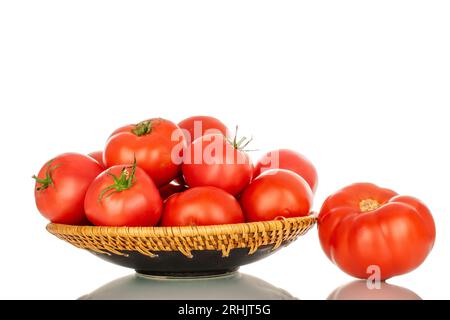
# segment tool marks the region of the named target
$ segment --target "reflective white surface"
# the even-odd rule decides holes
[[[423,300],[416,293],[406,288],[385,283],[381,283],[379,288],[373,288],[367,285],[367,281],[355,281],[338,288],[329,295],[328,300]]]
[[[194,278],[172,278],[156,277],[134,274],[114,280],[102,286],[90,293],[80,297],[81,300],[199,300],[299,300],[287,291],[256,277],[238,272],[234,273],[212,277]],[[378,288],[369,288],[366,281],[354,281],[338,288],[329,295],[328,300],[421,300],[420,296],[408,289],[382,282]]]
[[[91,293],[80,298],[84,300],[180,300],[186,299],[191,300],[291,300],[296,299],[285,290],[276,287],[262,280],[252,276],[237,272],[231,274],[213,277],[177,279],[173,278],[153,277],[136,274],[117,279],[97,289]]]

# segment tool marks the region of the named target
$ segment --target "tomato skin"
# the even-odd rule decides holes
[[[235,196],[241,193],[246,186],[251,182],[253,175],[253,165],[251,160],[245,152],[237,149],[227,141],[224,135],[207,135],[197,139],[186,149],[185,156],[185,160],[182,166],[182,170],[185,181],[190,187],[208,186],[212,186],[220,188]]]
[[[244,191],[241,196],[240,201],[242,207],[247,221],[251,222],[258,221],[267,221],[274,220],[279,217],[283,217],[287,218],[305,216],[309,215],[313,202],[313,195],[309,186],[303,178],[296,174],[290,171],[282,169],[274,169],[265,172],[255,179]]]
[[[161,226],[200,226],[230,224],[243,223],[245,220],[242,210],[237,200],[231,195],[221,189],[213,187],[196,187],[183,192],[172,195],[166,202],[164,207],[164,211],[161,222]]]
[[[87,220],[85,214],[83,205],[86,192],[90,184],[103,170],[101,166],[96,161],[89,157],[81,154],[73,153],[67,153],[57,156],[42,167],[37,177],[44,180],[48,168],[54,168],[51,172],[51,177],[54,184],[42,190],[37,190],[37,188],[43,185],[37,182],[35,188],[35,200],[38,209],[43,216],[54,223],[77,225],[81,225],[86,224]]]
[[[159,191],[162,199],[165,200],[175,193],[179,193],[187,190],[189,188],[184,184],[182,184],[178,183],[179,179],[176,179],[171,182],[170,183],[159,188]]]
[[[159,223],[162,211],[162,201],[159,192],[151,178],[141,168],[137,167],[134,182],[130,189],[113,192],[109,195],[105,194],[99,202],[102,191],[114,183],[113,178],[107,174],[108,172],[119,177],[125,165],[118,165],[110,168],[99,175],[91,184],[87,192],[84,204],[87,218],[96,226],[115,226],[119,227],[126,226],[130,227],[141,226],[153,226]]]
[[[304,178],[311,188],[314,194],[317,189],[318,183],[318,176],[317,171],[311,161],[301,154],[295,151],[287,149],[279,149],[267,153],[258,161],[255,167],[254,177],[258,176],[263,172],[272,169],[284,169],[292,171]]]
[[[188,144],[201,137],[207,134],[215,134],[219,133],[225,136],[229,135],[228,134],[228,128],[220,120],[213,117],[207,116],[195,116],[182,120],[178,125],[180,128],[186,130],[185,134],[186,140]],[[195,131],[197,125],[198,132]]]
[[[157,186],[162,186],[168,183],[181,174],[182,151],[185,146],[185,142],[183,134],[180,128],[175,124],[167,120],[159,118],[154,118],[142,122],[136,125],[128,125],[115,130],[107,142],[104,153],[104,163],[108,168],[114,165],[131,164],[136,155],[137,165],[145,171],[150,176]],[[151,132],[141,135],[140,136],[132,132],[145,122],[151,123]],[[180,159],[179,163],[173,159],[172,154]]]
[[[418,199],[407,196],[399,196],[394,191],[382,188],[369,183],[357,183],[342,189],[333,194],[325,201],[319,214],[318,223],[319,236],[323,250],[332,261],[346,273],[357,278],[366,279],[373,274],[368,274],[368,268],[372,266],[380,267],[382,281],[395,276],[407,273],[415,269],[426,259],[434,244],[436,231],[434,221],[428,208]],[[367,199],[376,201],[379,205],[369,210],[365,211],[361,205]]]
[[[88,154],[88,155],[99,163],[102,167],[106,169],[106,167],[103,161],[103,151],[96,151]]]

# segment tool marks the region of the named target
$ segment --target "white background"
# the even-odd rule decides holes
[[[315,203],[316,211],[327,195],[352,182],[369,181],[420,198],[432,208],[438,229],[436,246],[428,259],[417,271],[389,281],[414,291],[424,299],[449,298],[447,271],[450,267],[449,245],[450,117],[450,3],[445,1],[111,1],[16,1],[0,2],[0,77],[1,141],[0,298],[49,298],[74,299],[132,271],[106,263],[51,236],[45,229],[46,222],[35,209],[32,176],[51,157],[66,151],[89,152],[101,148],[110,132],[121,125],[159,116],[178,121],[190,115],[203,114],[217,116],[231,127],[236,124],[255,137],[253,146],[264,151],[280,147],[292,148],[308,156],[318,167],[320,182]],[[287,249],[242,270],[284,289],[300,299],[325,299],[335,288],[353,280],[328,261],[321,250],[315,228]]]

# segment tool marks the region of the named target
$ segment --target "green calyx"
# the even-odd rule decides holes
[[[41,185],[36,188],[37,191],[42,191],[46,189],[50,186],[54,186],[54,182],[52,178],[52,172],[60,166],[60,164],[55,166],[51,166],[53,160],[52,160],[47,163],[47,168],[45,174],[45,178],[40,178],[35,175],[32,176],[33,180],[34,178],[38,184],[40,184]]]
[[[105,173],[113,178],[114,183],[102,190],[99,196],[98,201],[100,203],[104,197],[110,197],[112,194],[130,189],[134,184],[136,180],[135,176],[137,163],[135,158],[132,166],[126,167],[123,168],[119,177],[115,175],[108,171]],[[131,173],[129,172],[131,168]]]
[[[228,141],[235,149],[243,151],[253,151],[251,150],[246,150],[246,147],[253,141],[253,137],[252,137],[249,139],[246,137],[245,136],[238,140],[238,126],[236,126],[235,135],[233,139],[234,140],[227,138]]]
[[[138,136],[143,136],[151,133],[152,129],[152,121],[150,120],[145,120],[147,121],[143,121],[135,125],[135,128],[131,130],[133,134],[137,135]]]

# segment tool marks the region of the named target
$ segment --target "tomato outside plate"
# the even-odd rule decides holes
[[[368,183],[357,183],[344,188],[331,195],[324,203],[318,218],[318,224],[319,236],[322,247],[329,259],[345,272],[354,277],[364,279],[374,276],[379,276],[380,280],[385,280],[395,276],[410,272],[422,264],[432,249],[435,241],[436,230],[433,218],[428,208],[418,199],[408,196],[399,196],[396,192]]]

